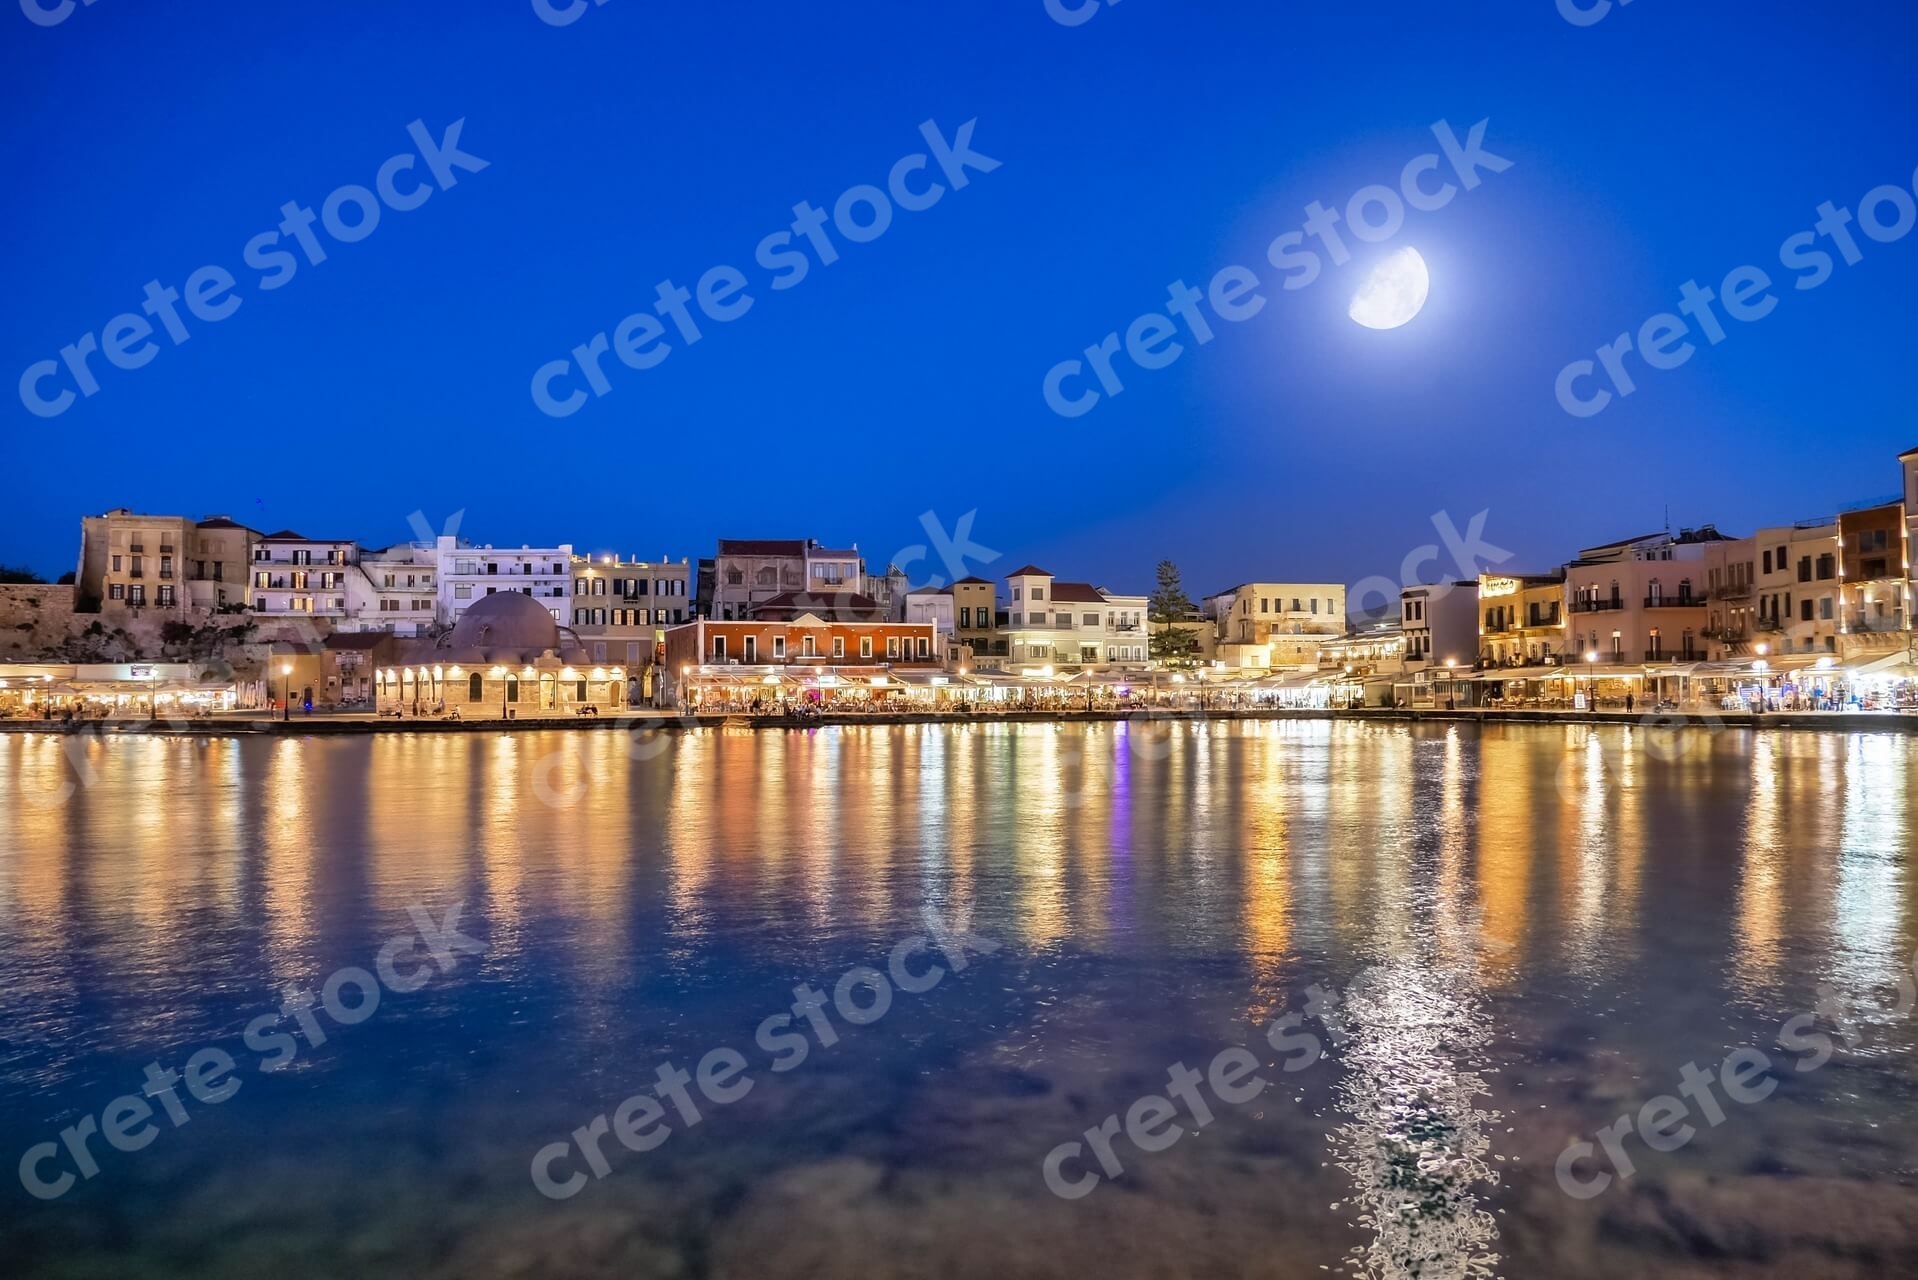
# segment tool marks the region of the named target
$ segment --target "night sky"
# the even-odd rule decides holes
[[[0,520],[0,559],[53,575],[73,567],[80,514],[122,505],[389,544],[460,509],[474,540],[701,557],[719,536],[854,540],[877,563],[976,508],[972,540],[1065,576],[1144,591],[1160,557],[1179,560],[1194,595],[1242,580],[1392,577],[1442,509],[1537,568],[1604,540],[1703,521],[1737,533],[1897,492],[1896,452],[1918,442],[1911,300],[1918,295],[1918,234],[1879,244],[1808,292],[1777,262],[1781,241],[1886,183],[1911,191],[1918,158],[1918,19],[1912,6],[1636,0],[1581,28],[1553,2],[1348,7],[1126,0],[1068,28],[1038,0],[790,5],[603,0],[563,27],[544,23],[527,0],[314,5],[97,0],[42,28],[9,1],[0,18],[6,308],[0,312],[10,493]],[[1455,198],[1294,291],[1265,259],[1268,242],[1431,151],[1439,119],[1513,163]],[[1001,163],[863,244],[831,233],[839,260],[778,291],[754,251],[805,200],[825,210],[857,183],[885,188],[894,162],[976,118],[972,149]],[[1568,416],[1553,395],[1559,369],[1748,262],[1768,270],[1779,305],[1668,372],[1633,364],[1638,390],[1588,419]],[[1068,421],[1041,398],[1046,371],[1234,263],[1257,273],[1266,307],[1156,373],[1125,366],[1125,392]],[[382,162],[463,118],[458,147],[487,164],[346,244],[313,227],[327,258],[266,291],[243,249],[294,201],[315,211],[342,184],[373,186]],[[691,289],[722,264],[744,274],[751,310],[702,334],[645,371],[603,358],[609,391],[559,419],[534,406],[533,371],[654,304],[661,280]],[[231,271],[240,308],[217,323],[186,314],[183,345],[156,328],[151,362],[129,371],[90,357],[99,390],[52,418],[32,415],[13,388],[28,367],[140,306],[149,279],[177,290],[203,265]],[[1431,301],[1404,329],[1361,329],[1344,310],[1371,262],[1409,244],[1431,264]],[[397,176],[400,192],[431,176],[423,161]],[[63,365],[39,393],[75,388]]]

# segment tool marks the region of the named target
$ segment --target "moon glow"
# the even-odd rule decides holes
[[[1349,316],[1361,326],[1381,330],[1398,328],[1408,323],[1420,313],[1428,297],[1430,278],[1426,264],[1416,249],[1406,246],[1379,261],[1354,295],[1349,308]]]

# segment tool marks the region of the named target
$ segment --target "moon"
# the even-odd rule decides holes
[[[1379,330],[1394,329],[1407,324],[1420,313],[1428,297],[1430,278],[1426,263],[1414,248],[1407,246],[1382,259],[1353,296],[1349,310],[1350,317],[1360,325]]]

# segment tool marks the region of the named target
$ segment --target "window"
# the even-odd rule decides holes
[[[713,637],[712,650],[712,655],[715,661],[724,661],[727,653],[726,637],[722,635]]]
[[[1797,570],[1797,581],[1802,582],[1812,581],[1812,561],[1810,556],[1804,556],[1799,559]]]
[[[775,636],[772,641],[773,651],[774,660],[783,660],[786,656],[786,639],[782,636]]]
[[[111,558],[111,571],[117,573],[122,570],[122,557],[114,554]]]
[[[924,636],[917,638],[917,656],[922,659],[930,657],[930,639]]]
[[[1808,598],[1800,600],[1800,620],[1808,622],[1814,620],[1814,601]]]
[[[863,659],[870,659],[873,655],[873,638],[870,636],[863,636],[860,640],[860,657]]]
[[[887,642],[887,655],[888,659],[896,659],[900,656],[899,651],[899,641],[898,637],[888,637]]]
[[[971,619],[972,609],[968,606],[959,608],[959,627],[963,629],[970,629],[972,625]]]
[[[137,584],[129,587],[129,604],[135,607],[143,606],[145,602],[145,587]]]
[[[468,700],[477,702],[483,699],[483,682],[481,674],[475,673],[468,678]]]
[[[1031,598],[1036,601],[1045,599],[1045,589],[1041,587],[1033,587],[1031,594]]]
[[[845,655],[845,642],[843,637],[835,636],[832,643],[832,656],[836,659],[842,659]]]
[[[1269,612],[1269,599],[1265,598],[1260,598],[1260,612],[1263,614]],[[1249,605],[1249,601],[1246,603]]]
[[[802,644],[801,653],[803,657],[817,657],[816,637],[809,634],[802,637]]]
[[[506,703],[517,703],[520,699],[520,685],[518,677],[509,675],[506,679],[505,684],[506,691],[505,698]]]
[[[109,599],[114,600],[123,600],[125,597],[125,588],[123,584],[117,583],[109,584]]]
[[[1318,605],[1319,603],[1317,598],[1313,598],[1310,602],[1310,612],[1316,615],[1319,611]]]
[[[748,635],[743,640],[743,661],[749,665],[757,663],[757,637]]]
[[[1835,559],[1832,554],[1828,553],[1819,556],[1817,561],[1816,576],[1819,580],[1828,580],[1835,576]]]
[[[576,684],[575,697],[577,702],[584,703],[589,701],[588,681],[584,680],[579,680]]]
[[[1082,614],[1082,625],[1089,627],[1095,627],[1100,625],[1100,616],[1095,613]]]
[[[454,589],[454,598],[457,600],[468,600],[472,599],[473,588],[471,584],[457,584]]]
[[[1291,605],[1291,612],[1302,612],[1301,602],[1299,598],[1292,598]]]
[[[737,569],[729,569],[726,574],[726,581],[728,586],[736,586],[743,585],[744,578],[743,572]]]
[[[1820,598],[1819,604],[1820,618],[1824,620],[1830,620],[1834,617],[1833,608],[1833,599],[1828,595]]]

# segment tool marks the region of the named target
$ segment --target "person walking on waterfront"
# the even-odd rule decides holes
[[[1625,709],[1628,715],[1631,714],[1634,708],[1634,695],[1628,690],[1624,696]]]

